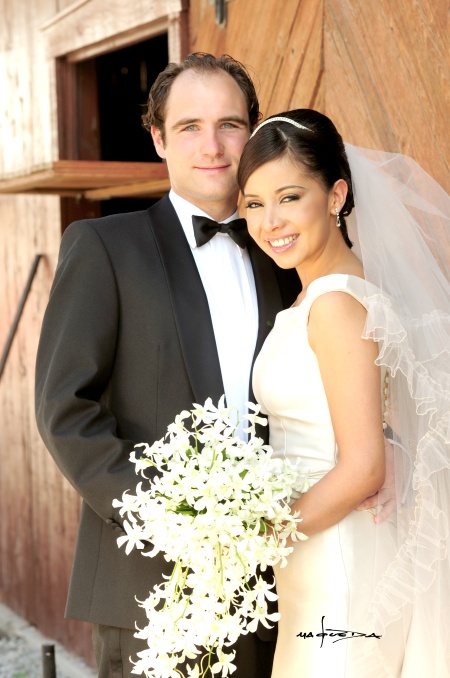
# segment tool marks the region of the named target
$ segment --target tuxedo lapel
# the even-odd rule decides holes
[[[210,396],[215,404],[223,394],[224,389],[216,343],[207,298],[191,250],[170,199],[166,196],[148,210],[152,227],[169,288],[172,306],[182,351],[188,375],[196,401],[201,404]]]
[[[276,314],[283,309],[283,301],[280,292],[277,278],[275,274],[273,264],[269,257],[263,253],[261,249],[250,239],[248,245],[248,250],[252,265],[257,293],[258,311],[259,324],[256,344],[252,364],[252,369],[255,360],[262,347],[265,340],[274,324]],[[268,427],[257,425],[256,429],[257,435],[261,437],[267,444],[268,440]],[[251,372],[249,387],[249,401],[256,402],[252,386],[252,374]]]
[[[259,321],[259,325],[254,357],[255,358],[261,349],[264,342],[274,324],[276,314],[283,309],[283,302],[279,287],[278,281],[274,271],[274,266],[271,259],[250,239],[248,246],[249,255],[251,260],[254,276],[257,294]]]

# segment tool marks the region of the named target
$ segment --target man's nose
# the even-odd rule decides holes
[[[202,142],[202,153],[205,155],[215,157],[219,156],[223,154],[223,145],[220,139],[219,131],[211,128],[204,131]]]

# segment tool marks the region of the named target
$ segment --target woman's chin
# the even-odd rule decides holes
[[[293,262],[278,256],[272,254],[268,255],[271,257],[278,267],[284,270],[288,270],[297,268]]]

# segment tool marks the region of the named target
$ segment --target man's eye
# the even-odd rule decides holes
[[[222,124],[222,128],[234,128],[238,126],[233,123],[229,122]]]
[[[197,126],[193,124],[191,125],[189,125],[184,128],[183,127],[184,131],[193,131],[197,130]]]

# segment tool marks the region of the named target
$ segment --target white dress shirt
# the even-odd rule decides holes
[[[212,217],[176,194],[171,189],[169,196],[182,226],[189,244],[203,284],[208,301],[217,348],[227,404],[237,410],[236,416],[240,419],[248,410],[246,404],[248,400],[251,368],[258,330],[258,310],[255,283],[249,255],[246,249],[242,249],[226,234],[218,233],[207,243],[201,247],[197,247],[194,234],[192,220],[193,215]],[[237,211],[222,223],[227,223],[239,217]],[[241,425],[237,433],[244,437]]]

